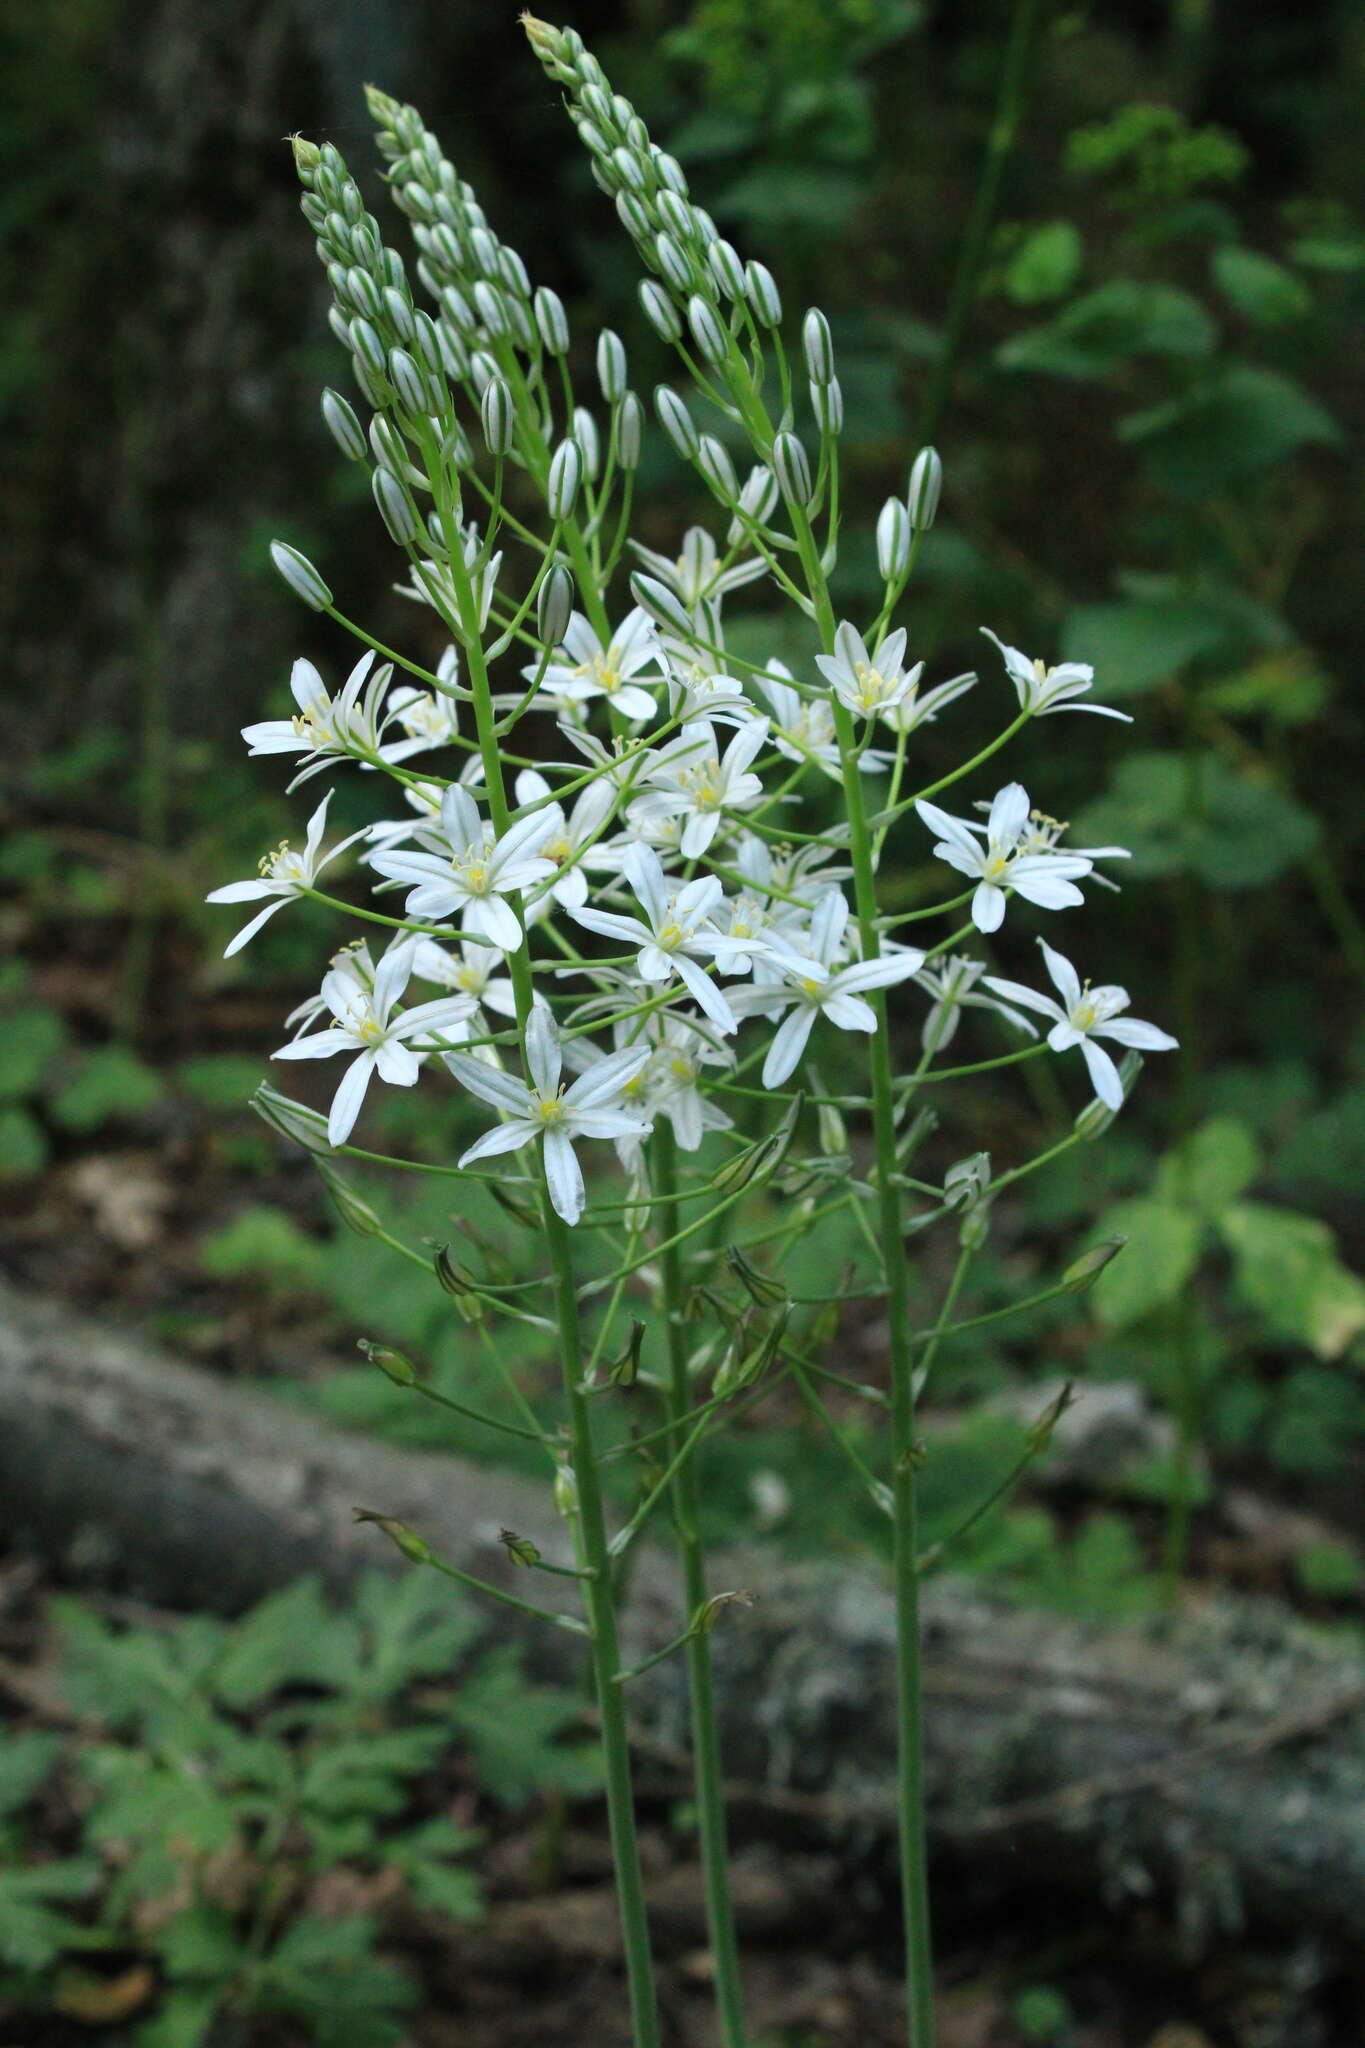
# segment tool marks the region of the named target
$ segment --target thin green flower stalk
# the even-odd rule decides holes
[[[998,641],[1006,685],[996,737],[917,789],[917,734],[978,682],[965,674],[927,685],[898,618],[944,485],[938,454],[922,449],[876,523],[882,601],[861,626],[838,611],[841,400],[834,335],[816,308],[791,332],[775,278],[725,240],[574,32],[525,24],[644,263],[641,310],[681,365],[653,402],[661,432],[715,500],[720,520],[655,553],[629,534],[645,414],[614,329],[580,351],[559,298],[531,282],[417,112],[372,89],[368,99],[390,192],[417,245],[412,267],[389,243],[335,146],[293,145],[355,399],[329,388],[322,416],[342,456],[362,469],[410,599],[434,617],[445,652],[420,663],[351,620],[316,567],[284,541],[271,554],[288,587],[359,647],[341,681],[296,662],[292,713],[245,729],[252,754],[290,756],[298,784],[350,769],[373,799],[369,823],[336,839],[325,792],[298,850],[283,845],[213,900],[253,906],[230,955],[294,902],[351,931],[274,1057],[344,1063],[326,1109],[264,1086],[255,1104],[272,1128],[313,1155],[341,1221],[427,1275],[497,1365],[502,1390],[487,1406],[434,1384],[378,1333],[363,1348],[394,1386],[543,1456],[551,1483],[546,1527],[502,1535],[511,1569],[544,1574],[545,1602],[483,1586],[511,1614],[579,1637],[593,1672],[636,2048],[656,2048],[659,2024],[628,1747],[632,1687],[676,1655],[687,1673],[701,1858],[720,2039],[747,2048],[740,1952],[731,1903],[712,1631],[743,1627],[747,1591],[714,1590],[702,1539],[706,1444],[786,1383],[828,1424],[854,1484],[890,1517],[901,1741],[898,1802],[911,2048],[931,2048],[934,2020],[922,1764],[919,1577],[938,1557],[918,1537],[916,1394],[953,1360],[952,1339],[1007,1311],[970,1312],[970,1264],[1000,1194],[1111,1122],[1164,1031],[1128,1018],[1126,991],[1083,983],[1065,956],[1041,939],[1049,991],[992,973],[977,938],[1075,904],[1122,848],[1073,849],[1017,782],[978,794],[977,776],[1032,718],[1088,709],[1089,668],[1048,669]],[[1095,1099],[1030,1159],[937,1159],[927,1149],[955,1088],[1010,1085],[1012,1067],[1053,1056],[1087,1079]],[[668,1528],[680,1561],[676,1625],[624,1663],[619,1588],[633,1545]],[[355,1139],[377,1092],[419,1086],[448,1103],[461,1134],[448,1156],[407,1160]],[[798,672],[730,653],[726,609],[746,589],[795,606],[810,650]],[[823,1357],[844,1304],[884,1304],[892,1369],[890,1394],[846,1380]],[[435,1176],[454,1201],[458,1241],[422,1247],[369,1191],[385,1174]],[[878,890],[882,860],[930,850],[948,873],[931,904],[891,917]],[[955,1228],[960,1249],[948,1294],[925,1318],[912,1288],[911,1239]],[[858,1253],[834,1286],[812,1286],[793,1262],[825,1219],[850,1219]],[[873,1402],[890,1422],[886,1445],[866,1454],[830,1413],[824,1385]],[[499,1348],[504,1327],[554,1356],[558,1393],[531,1393]],[[365,1512],[411,1562],[478,1584],[380,1506]],[[1051,1432],[1040,1423],[1023,1456],[959,1516],[955,1541],[1001,1500]],[[1015,1313],[1090,1283],[1099,1249],[1015,1306]],[[842,1034],[866,1047],[862,1090],[843,1084]],[[463,1183],[501,1214],[496,1236],[461,1201]],[[809,804],[833,782],[843,799],[835,826]],[[970,782],[965,815],[936,800]],[[981,1011],[997,1037],[973,1041]]]

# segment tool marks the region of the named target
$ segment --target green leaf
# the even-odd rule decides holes
[[[441,1816],[384,1843],[380,1852],[383,1862],[402,1871],[414,1902],[421,1907],[464,1922],[476,1921],[483,1915],[483,1897],[477,1874],[456,1862],[481,1840],[475,1831],[457,1829],[449,1820]]]
[[[35,1117],[26,1109],[17,1105],[0,1107],[0,1183],[15,1182],[34,1177],[43,1171],[50,1156],[50,1147],[45,1133]]]
[[[1365,1082],[1343,1092],[1329,1105],[1311,1115],[1297,1118],[1291,1134],[1274,1158],[1274,1178],[1291,1194],[1317,1200],[1351,1197],[1365,1184]]]
[[[1129,872],[1136,881],[1192,872],[1214,888],[1231,891],[1264,887],[1298,863],[1317,843],[1319,827],[1312,814],[1272,784],[1251,778],[1211,751],[1189,759],[1178,753],[1130,754],[1118,767],[1109,794],[1087,808],[1076,827],[1077,843],[1118,843],[1129,848],[1133,857]]]
[[[1194,501],[1229,490],[1308,445],[1340,446],[1341,434],[1334,418],[1297,382],[1276,372],[1235,364],[1213,373],[1176,399],[1125,417],[1118,425],[1119,438],[1138,449],[1153,480],[1177,498]]]
[[[1216,248],[1211,263],[1214,282],[1231,304],[1256,325],[1272,326],[1305,316],[1313,307],[1312,295],[1302,281],[1280,263],[1236,243]]]
[[[399,1730],[373,1731],[348,1738],[337,1738],[318,1747],[302,1767],[298,1799],[305,1816],[316,1811],[326,1822],[356,1816],[386,1817],[401,1812],[409,1800],[409,1781],[431,1768],[449,1743],[445,1731],[435,1723],[419,1723]]]
[[[1059,219],[1041,224],[1032,230],[1010,259],[1003,276],[1006,294],[1017,304],[1032,305],[1059,298],[1072,288],[1079,274],[1084,258],[1084,245],[1079,229],[1069,220]]]
[[[361,1626],[362,1644],[352,1676],[352,1698],[372,1704],[388,1701],[415,1679],[450,1675],[482,1632],[484,1624],[471,1603],[453,1587],[412,1572],[395,1579],[389,1572],[371,1571],[361,1580],[356,1597],[356,1617]]]
[[[1204,1228],[1197,1214],[1159,1198],[1139,1197],[1118,1204],[1104,1214],[1095,1234],[1099,1237],[1123,1235],[1129,1240],[1123,1254],[1100,1275],[1091,1295],[1099,1320],[1109,1329],[1123,1328],[1176,1299],[1198,1267]]]
[[[601,1772],[595,1752],[564,1745],[559,1738],[582,1723],[581,1701],[570,1691],[539,1686],[526,1678],[516,1646],[505,1645],[486,1653],[464,1677],[451,1702],[450,1718],[471,1749],[481,1784],[503,1805],[517,1808],[536,1791],[551,1785],[581,1792],[598,1783]]]
[[[258,1998],[263,2007],[296,2016],[308,2026],[320,2048],[399,2048],[409,2037],[398,2016],[416,2002],[416,1987],[404,1971],[377,1960],[373,1955],[374,1923],[367,1915],[331,1921],[303,1913],[286,1930],[258,1974]]]
[[[72,1598],[52,1600],[48,1613],[57,1626],[65,1648],[59,1680],[63,1696],[78,1713],[113,1729],[153,1725],[168,1716],[178,1715],[199,1699],[202,1685],[221,1650],[227,1630],[208,1617],[193,1617],[174,1630],[135,1629],[119,1630]]]
[[[218,1989],[195,1986],[177,1986],[167,1991],[155,2016],[141,2025],[134,2036],[136,2048],[203,2048],[220,2002]]]
[[[219,1982],[233,1976],[241,1964],[244,1948],[231,1918],[222,1908],[201,1902],[174,1917],[154,1934],[154,1943],[170,1976],[178,1978],[204,1979]]]
[[[87,1135],[117,1119],[136,1118],[156,1106],[166,1092],[160,1075],[126,1048],[111,1044],[86,1054],[73,1075],[51,1101],[52,1116],[68,1130]]]
[[[1222,610],[1194,599],[1153,602],[1128,601],[1080,607],[1069,615],[1062,628],[1061,659],[1090,662],[1095,668],[1100,692],[1105,702],[1138,694],[1182,674],[1192,663],[1224,650],[1231,638],[1229,621]]]
[[[241,1279],[280,1289],[310,1289],[319,1285],[326,1254],[325,1246],[302,1229],[285,1211],[265,1205],[252,1205],[200,1242],[199,1258],[204,1271],[213,1278],[223,1280]]]
[[[1335,1235],[1325,1223],[1288,1209],[1261,1203],[1236,1204],[1219,1219],[1218,1227],[1234,1258],[1236,1284],[1243,1297],[1263,1315],[1273,1330],[1291,1340],[1306,1343],[1323,1359],[1339,1358],[1365,1326],[1365,1283],[1337,1260]]]
[[[1294,1568],[1302,1588],[1313,1597],[1329,1600],[1352,1600],[1365,1588],[1365,1563],[1359,1554],[1344,1543],[1324,1539],[1308,1543],[1294,1556]]]
[[[234,1709],[253,1707],[290,1684],[306,1684],[345,1691],[354,1673],[355,1630],[328,1606],[317,1578],[307,1577],[255,1606],[234,1628],[211,1675],[215,1695]]]
[[[28,1870],[0,1870],[0,1960],[19,1971],[34,1972],[44,1970],[67,1949],[103,1946],[106,1938],[101,1931],[88,1929],[66,1912],[65,1907],[87,1899],[98,1887],[103,1872],[95,1859],[69,1859],[38,1865]]]
[[[996,361],[1003,369],[1032,371],[1069,378],[1099,378],[1140,355],[1196,360],[1211,354],[1218,336],[1208,312],[1189,294],[1171,285],[1116,279],[1076,299],[1050,321],[1011,338],[996,350]]]
[[[1159,1163],[1155,1192],[1161,1201],[1192,1209],[1207,1219],[1215,1218],[1252,1184],[1264,1170],[1259,1147],[1247,1126],[1233,1117],[1220,1117],[1207,1120]]]
[[[30,1730],[4,1735],[0,1740],[0,1817],[6,1817],[18,1811],[31,1799],[51,1773],[64,1746],[64,1737],[55,1733]]]
[[[15,1101],[37,1094],[47,1069],[66,1043],[66,1026],[60,1014],[50,1008],[35,1006],[4,1017],[4,1058],[0,1066],[0,1100]]]

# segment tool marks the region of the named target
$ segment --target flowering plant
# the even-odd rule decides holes
[[[1124,990],[1084,987],[1067,960],[1043,948],[1060,1000],[990,973],[971,946],[1015,904],[1056,913],[1122,848],[1070,850],[1016,781],[984,795],[982,822],[943,811],[933,799],[977,773],[1032,717],[1088,708],[1089,668],[1049,671],[1002,644],[1010,714],[991,743],[925,788],[907,790],[911,736],[977,683],[965,674],[922,688],[895,616],[940,499],[942,465],[926,448],[875,526],[883,599],[873,620],[840,619],[829,583],[839,552],[840,389],[827,319],[807,311],[793,361],[777,282],[724,239],[577,35],[528,18],[525,27],[645,265],[640,304],[720,432],[705,431],[673,385],[654,393],[662,432],[717,501],[718,530],[691,529],[671,559],[629,540],[645,413],[614,331],[596,338],[592,404],[575,381],[565,307],[499,238],[414,108],[368,94],[391,193],[417,242],[414,273],[385,239],[335,146],[294,143],[304,206],[333,295],[330,317],[369,421],[330,389],[322,413],[343,455],[364,468],[412,598],[435,613],[449,646],[429,670],[344,620],[314,565],[276,542],[275,566],[301,599],[360,639],[366,651],[335,695],[310,663],[294,668],[295,717],[246,728],[252,752],[302,755],[297,781],[349,764],[396,784],[404,807],[354,837],[384,907],[345,906],[388,938],[338,952],[279,1059],[347,1059],[326,1120],[264,1088],[261,1112],[321,1156],[348,1150],[370,1084],[457,1088],[497,1117],[446,1171],[486,1178],[543,1249],[545,1269],[514,1286],[437,1267],[480,1312],[552,1330],[562,1360],[567,1436],[542,1435],[572,1539],[569,1563],[508,1532],[510,1561],[578,1579],[600,1718],[636,2040],[659,2041],[634,1816],[611,1564],[663,1501],[672,1504],[683,1571],[685,1626],[664,1652],[686,1656],[717,2001],[726,2048],[746,2040],[730,1900],[708,1637],[731,1597],[710,1591],[695,1510],[703,1444],[737,1397],[789,1373],[816,1403],[818,1320],[846,1298],[884,1300],[892,1366],[885,1477],[853,1464],[892,1524],[899,1649],[901,1797],[910,2041],[925,2048],[933,2027],[920,1751],[915,1399],[945,1335],[994,1195],[1042,1159],[994,1172],[985,1153],[948,1168],[941,1185],[911,1177],[927,1085],[1080,1047],[1097,1097],[1042,1158],[1099,1133],[1165,1032],[1123,1017]],[[594,1397],[637,1372],[659,1395],[668,1464],[629,1524],[608,1535]],[[726,639],[726,600],[761,581],[793,605],[810,638],[807,673],[742,657]],[[793,1257],[815,1222],[851,1208],[872,1262],[855,1286],[798,1293]],[[230,951],[293,897],[320,900],[325,800],[300,858],[279,852],[218,900],[272,899]],[[911,1330],[907,1240],[938,1220],[959,1233],[957,1268],[933,1331]],[[927,830],[945,872],[945,900],[893,918],[878,899],[884,853]],[[935,1064],[970,1011],[1000,1019],[1011,1049],[950,1067]],[[764,1184],[789,1196],[781,1228],[727,1243],[726,1217]],[[853,1033],[866,1091],[830,1094],[809,1065]],[[584,1286],[574,1241],[584,1231],[606,1239],[613,1269]],[[835,823],[817,826],[802,805],[835,780],[842,798]],[[721,1336],[696,1350],[684,1308],[712,1306]],[[375,1516],[414,1560],[435,1562],[420,1535]],[[1092,1255],[1053,1289],[1075,1291],[1098,1270]],[[383,1370],[414,1385],[407,1361],[376,1351]],[[1122,1070],[1094,1040],[1103,1033],[1128,1050]]]

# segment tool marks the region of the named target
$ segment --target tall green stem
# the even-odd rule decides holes
[[[914,1350],[910,1326],[908,1264],[897,1176],[894,1074],[885,991],[868,994],[878,1020],[868,1051],[877,1178],[879,1234],[886,1267],[888,1328],[892,1376],[893,1568],[897,1634],[898,1822],[907,1977],[907,2010],[910,2048],[933,2048],[934,2008],[924,1792],[920,1655],[918,1502],[915,1445]],[[847,708],[831,696],[842,764],[857,917],[864,959],[879,957],[875,858],[867,822],[853,719]],[[836,621],[816,543],[804,511],[789,505],[824,649],[833,650]]]
[[[730,1894],[723,1780],[717,1733],[709,1634],[690,1634],[685,1647],[689,1683],[695,1787],[709,1933],[715,1973],[715,1990],[724,2048],[745,2048],[746,2038],[737,1942]],[[681,1314],[684,1295],[679,1247],[675,1238],[661,1252],[662,1294],[669,1366],[668,1408],[674,1428],[673,1452],[680,1454],[691,1400]],[[694,1618],[708,1596],[700,1529],[696,1451],[682,1458],[673,1482],[675,1517],[683,1567],[687,1614]],[[657,1122],[653,1140],[656,1192],[671,1199],[677,1192],[676,1140],[666,1117]]]
[[[659,2021],[636,1823],[623,1688],[612,1682],[621,1665],[610,1558],[589,1402],[582,1390],[584,1377],[580,1319],[569,1230],[552,1205],[542,1165],[541,1214],[554,1279],[562,1377],[568,1410],[571,1458],[577,1493],[575,1513],[589,1629],[595,1696],[599,1715],[611,1843],[621,1918],[635,2048],[660,2048]],[[465,657],[492,824],[499,835],[506,830],[510,815],[503,778],[492,693],[479,630],[477,603],[458,543],[455,510],[433,449],[428,454],[428,471],[446,531],[463,632]],[[530,965],[525,943],[507,957],[522,1037],[534,1002]]]

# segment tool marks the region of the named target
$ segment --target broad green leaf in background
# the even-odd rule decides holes
[[[1147,355],[1195,360],[1210,355],[1218,338],[1214,323],[1200,302],[1174,285],[1115,279],[1072,302],[1048,322],[1011,338],[996,350],[996,362],[1005,370],[1028,370],[1070,378],[1098,378],[1135,357]]]
[[[1319,828],[1312,814],[1285,793],[1232,767],[1219,755],[1207,751],[1191,761],[1178,752],[1132,754],[1118,766],[1109,793],[1087,808],[1075,828],[1077,843],[1118,843],[1130,849],[1133,857],[1129,872],[1135,881],[1191,872],[1217,890],[1264,888],[1300,861],[1316,844]]]
[[[1216,248],[1211,261],[1214,283],[1236,310],[1257,325],[1270,326],[1305,316],[1312,308],[1312,296],[1304,283],[1283,265],[1239,243]]]
[[[1128,600],[1080,607],[1067,616],[1061,634],[1062,660],[1092,663],[1105,700],[1133,696],[1180,675],[1192,662],[1223,652],[1231,637],[1230,621],[1220,609],[1199,600],[1173,598],[1155,601]]]
[[[53,1117],[69,1130],[85,1136],[114,1120],[137,1116],[158,1105],[165,1093],[165,1083],[156,1071],[124,1046],[109,1044],[85,1054],[69,1080],[54,1097],[51,1106]]]
[[[213,1671],[212,1682],[216,1696],[235,1709],[251,1708],[289,1685],[301,1683],[345,1690],[352,1676],[353,1662],[345,1629],[325,1601],[318,1580],[309,1576],[259,1603],[235,1626]]]
[[[0,1959],[14,1969],[28,1972],[44,1970],[68,1948],[104,1946],[104,1933],[85,1927],[66,1910],[89,1896],[98,1886],[102,1872],[97,1858],[54,1861],[25,1870],[0,1870]]]
[[[1233,1117],[1217,1117],[1204,1122],[1160,1162],[1156,1182],[1157,1199],[1189,1208],[1205,1218],[1216,1218],[1256,1180],[1264,1167],[1260,1150],[1247,1126]]]
[[[1199,1265],[1204,1223],[1194,1211],[1169,1201],[1142,1196],[1117,1204],[1106,1212],[1097,1226],[1096,1237],[1124,1236],[1129,1240],[1123,1255],[1106,1268],[1095,1285],[1092,1298],[1099,1320],[1109,1329],[1119,1329],[1170,1303],[1178,1296]]]
[[[1218,1218],[1218,1229],[1233,1255],[1235,1280],[1242,1295],[1282,1336],[1307,1344],[1323,1359],[1338,1359],[1365,1327],[1365,1283],[1337,1259],[1335,1234],[1321,1221],[1292,1210],[1261,1203],[1239,1203]]]
[[[1178,398],[1126,416],[1118,425],[1119,438],[1138,449],[1151,479],[1174,496],[1193,501],[1224,492],[1308,445],[1340,446],[1341,432],[1331,414],[1296,381],[1277,372],[1233,363],[1216,370]]]
[[[7,1015],[4,1020],[4,1057],[0,1065],[0,1100],[16,1101],[36,1093],[51,1062],[64,1047],[67,1035],[64,1021],[57,1012],[45,1007],[35,1006]]]
[[[50,1147],[45,1132],[36,1118],[25,1107],[16,1104],[0,1107],[0,1182],[18,1181],[35,1176],[43,1170],[50,1156]]]
[[[1010,258],[1004,273],[1004,290],[1014,302],[1021,305],[1039,304],[1061,297],[1072,288],[1080,272],[1084,258],[1084,247],[1081,233],[1074,223],[1064,218],[1042,223],[1031,230]]]

